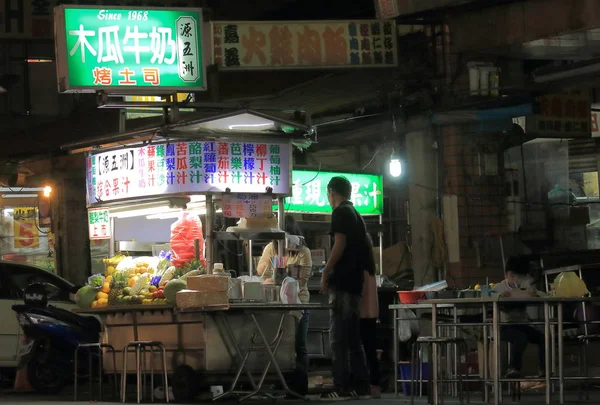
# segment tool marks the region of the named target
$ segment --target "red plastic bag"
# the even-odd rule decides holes
[[[199,252],[200,262],[205,266],[205,261],[203,251],[203,240],[202,225],[199,216],[184,212],[181,218],[171,225],[171,236],[170,240],[172,253],[171,264],[176,267],[180,267],[189,262],[195,260],[195,239],[200,241]]]

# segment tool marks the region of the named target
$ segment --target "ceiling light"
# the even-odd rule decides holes
[[[2,198],[36,198],[40,196],[37,194],[4,194],[3,193]]]

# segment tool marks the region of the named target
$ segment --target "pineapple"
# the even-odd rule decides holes
[[[122,295],[124,289],[127,285],[128,278],[125,272],[118,272],[114,273],[110,291],[108,298],[109,305],[115,305],[117,302],[117,298]]]

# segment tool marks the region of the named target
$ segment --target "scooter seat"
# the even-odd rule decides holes
[[[79,325],[85,329],[91,334],[101,333],[101,325],[97,318],[90,316],[86,316],[80,315],[64,309],[49,305],[47,308],[52,311],[52,316],[61,321],[68,323],[75,324]]]

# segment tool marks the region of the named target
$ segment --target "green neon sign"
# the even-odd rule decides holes
[[[205,74],[202,53],[202,14],[200,9],[163,9],[141,8],[96,8],[80,6],[59,6],[55,12],[58,74],[61,91],[123,90],[133,92],[149,92],[163,90],[205,90]]]
[[[292,196],[285,199],[285,210],[306,213],[331,213],[331,208],[328,202],[327,195],[327,186],[332,177],[338,176],[342,176],[348,179],[351,183],[353,188],[352,201],[358,212],[363,215],[381,215],[383,212],[383,177],[380,175],[325,172],[294,170],[292,176],[293,185],[292,188]]]

